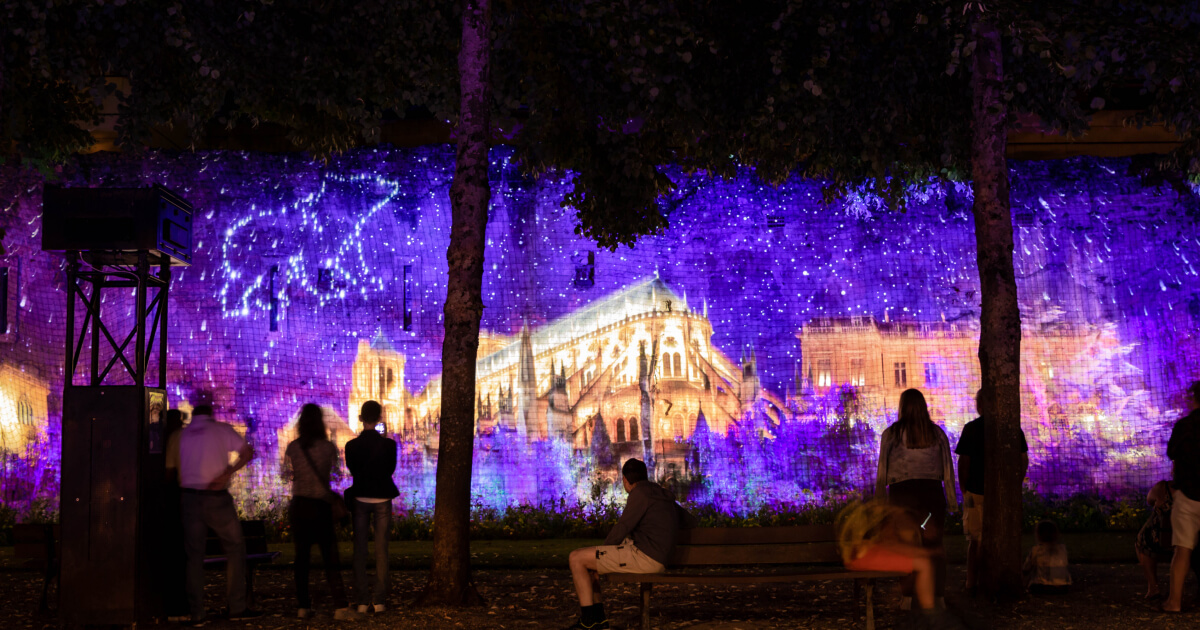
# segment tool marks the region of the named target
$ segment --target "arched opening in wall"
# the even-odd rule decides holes
[[[17,404],[17,417],[19,425],[30,426],[34,426],[34,415],[32,406],[24,395]]]
[[[671,363],[671,358],[669,353],[664,352],[662,356],[662,363],[663,375],[666,377],[672,376]]]
[[[679,377],[683,376],[681,359],[681,355],[678,353],[673,353],[673,371],[675,376]]]
[[[391,397],[392,389],[394,385],[394,374],[393,369],[389,367],[387,370],[386,381],[386,389],[383,397]]]
[[[638,418],[632,416],[628,421],[629,429],[628,433],[628,437],[629,441],[639,441],[638,422]]]
[[[620,443],[626,441],[625,421],[620,418],[615,419],[616,431],[616,442]]]

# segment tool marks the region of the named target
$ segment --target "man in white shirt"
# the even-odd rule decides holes
[[[227,593],[230,618],[235,620],[257,617],[262,613],[246,609],[246,548],[236,509],[227,488],[232,476],[253,458],[253,449],[230,425],[214,420],[211,405],[199,405],[194,410],[191,423],[182,430],[179,445],[179,474],[181,493],[181,505],[187,566],[186,582],[189,606],[193,624],[201,624],[205,620],[203,566],[207,531],[210,527],[220,540],[227,559]],[[230,464],[230,453],[236,453],[237,459]]]

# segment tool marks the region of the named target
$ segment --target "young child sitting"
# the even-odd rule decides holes
[[[877,571],[915,574],[915,596],[919,607],[922,627],[934,630],[962,628],[961,624],[944,609],[935,609],[935,570],[931,550],[920,546],[918,528],[902,509],[877,501],[863,503],[851,503],[838,514],[837,531],[840,551],[846,568],[853,571]]]
[[[1024,564],[1023,569],[1027,577],[1027,587],[1031,593],[1040,594],[1062,593],[1067,591],[1072,582],[1068,567],[1068,555],[1065,545],[1059,542],[1059,530],[1052,521],[1042,521],[1036,526],[1035,533],[1037,542]]]

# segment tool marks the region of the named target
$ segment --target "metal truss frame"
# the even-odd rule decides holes
[[[112,369],[119,364],[133,381],[132,385],[166,388],[167,356],[168,291],[170,283],[170,261],[165,255],[152,263],[150,252],[84,252],[68,251],[65,385],[76,386],[77,377],[86,374],[87,382],[77,385],[95,387],[119,383],[105,382],[118,378]],[[136,303],[132,329],[127,331],[120,341],[103,317],[104,295],[111,290],[135,288]],[[157,351],[157,382],[147,382],[150,360]],[[101,351],[102,345],[113,353],[102,366]],[[80,360],[86,354],[90,357],[84,373],[80,371]],[[84,342],[90,336],[90,352],[85,353]],[[82,320],[77,330],[77,318]]]

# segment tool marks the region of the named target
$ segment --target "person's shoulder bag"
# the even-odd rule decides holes
[[[321,476],[319,471],[307,449],[302,446],[300,449],[315,475],[320,479],[326,490],[327,494],[326,501],[330,503],[333,520],[336,522],[342,521],[350,515],[345,501],[342,496],[330,487],[328,479]]]

